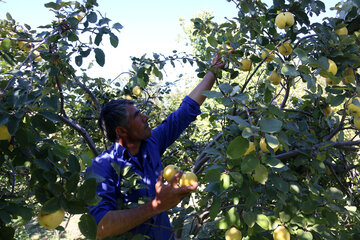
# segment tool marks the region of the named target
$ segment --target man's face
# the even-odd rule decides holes
[[[146,115],[140,112],[138,108],[133,105],[127,105],[127,109],[129,116],[128,121],[129,125],[128,134],[129,139],[141,141],[146,139],[150,137],[151,135],[151,130],[148,124],[148,119],[150,118]]]

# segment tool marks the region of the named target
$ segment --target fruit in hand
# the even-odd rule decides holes
[[[166,166],[163,171],[163,176],[166,181],[170,182],[175,175],[180,169],[175,165],[169,164],[171,165]]]
[[[275,85],[276,85],[280,84],[281,80],[281,78],[279,74],[274,70],[271,74],[269,78],[270,82]]]
[[[287,56],[291,54],[293,50],[289,42],[287,41],[285,42],[281,45],[278,48],[278,50],[283,56]]]
[[[196,175],[195,174],[195,173],[187,171],[188,172],[184,172],[179,182],[180,187],[189,186],[193,184],[198,180]]]
[[[252,67],[252,63],[251,60],[247,59],[243,59],[241,62],[240,70],[245,71],[250,71]]]
[[[228,240],[241,240],[242,238],[242,234],[237,228],[233,227],[229,228],[225,233],[225,239]]]
[[[52,213],[48,214],[43,214],[40,210],[40,212],[38,215],[38,221],[40,225],[48,229],[54,229],[60,225],[63,220],[65,215],[65,211],[61,208],[60,209]]]
[[[282,12],[278,14],[275,19],[275,23],[278,28],[283,29],[289,28],[294,25],[295,20],[293,14],[290,12]]]
[[[273,239],[276,240],[290,240],[290,234],[287,229],[283,226],[279,226],[274,230],[273,235]]]

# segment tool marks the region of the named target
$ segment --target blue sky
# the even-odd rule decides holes
[[[210,11],[215,17],[218,22],[224,22],[226,17],[230,19],[236,16],[237,12],[234,3],[230,3],[225,0],[129,0],[125,1],[113,0],[98,0],[100,11],[115,22],[121,23],[124,27],[119,36],[119,48],[105,47],[106,60],[105,67],[94,69],[88,73],[93,77],[102,76],[106,78],[115,78],[119,73],[129,70],[131,62],[129,56],[140,56],[146,53],[150,54],[154,52],[167,54],[176,49],[185,49],[183,42],[178,43],[178,35],[183,33],[182,29],[179,22],[179,17],[184,18],[187,22],[198,13],[204,10]],[[54,15],[43,5],[50,0],[2,0],[6,3],[0,2],[0,18],[4,18],[8,11],[18,23],[27,23],[34,28],[48,23],[52,20]],[[333,7],[337,1],[332,0],[324,1],[328,7]],[[266,0],[269,6],[272,5],[272,1]]]

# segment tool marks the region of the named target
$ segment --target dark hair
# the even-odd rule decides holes
[[[119,99],[117,100],[112,100],[104,105],[101,110],[98,122],[100,128],[109,141],[114,142],[118,141],[118,137],[116,133],[116,127],[121,126],[128,128],[128,113],[126,107],[128,105],[132,105],[136,102],[126,99]]]

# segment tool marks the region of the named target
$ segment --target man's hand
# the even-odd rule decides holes
[[[190,192],[195,190],[198,186],[198,181],[192,185],[183,187],[178,186],[178,183],[183,173],[180,170],[172,179],[169,184],[165,184],[161,173],[155,186],[156,195],[154,200],[152,201],[152,205],[157,211],[161,212],[166,211],[174,207],[184,199],[185,197],[190,195]]]
[[[217,55],[212,59],[212,64],[211,66],[215,68],[214,72],[215,74],[220,70],[218,69],[223,69],[225,67],[226,63],[223,61],[221,56]]]

